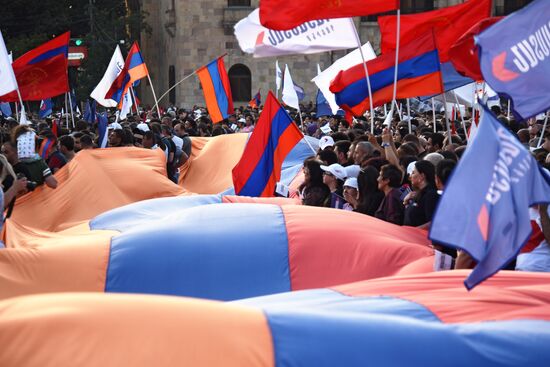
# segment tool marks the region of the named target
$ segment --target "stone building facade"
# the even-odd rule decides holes
[[[231,81],[235,105],[246,104],[259,89],[264,97],[269,89],[275,90],[275,58],[267,58],[255,59],[251,56],[242,52],[233,33],[233,26],[257,7],[259,0],[141,0],[141,9],[149,14],[146,21],[153,29],[152,35],[142,34],[141,47],[158,97],[170,87],[201,66],[226,53],[225,62]],[[316,75],[317,63],[323,69],[331,65],[333,61],[344,55],[347,51],[339,51],[308,55],[298,55],[278,58],[280,65],[289,65],[295,83],[304,87],[306,94],[305,101],[315,101],[316,87],[310,80]],[[198,79],[194,74],[161,100],[160,105],[174,104],[180,107],[190,108],[194,105],[204,105],[204,100]],[[407,13],[425,11],[462,3],[462,0],[402,0],[402,12]],[[375,17],[355,18],[362,42],[370,41],[378,52],[380,36]],[[493,14],[502,15],[510,12],[526,4],[532,0],[493,0],[494,5]],[[142,83],[142,100],[150,105],[153,100],[148,83]]]

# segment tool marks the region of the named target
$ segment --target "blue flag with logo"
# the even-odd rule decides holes
[[[333,115],[332,110],[328,102],[320,89],[318,91],[316,99],[316,115],[317,117],[324,116],[331,116]],[[345,112],[343,110],[339,109],[337,113],[337,115],[341,116],[345,116]]]
[[[433,220],[429,236],[431,240],[464,250],[472,256],[478,263],[465,282],[466,287],[470,289],[502,269],[516,256],[531,234],[529,207],[536,204],[550,202],[550,178],[538,164],[532,155],[523,146],[495,117],[485,106],[477,134],[461,159],[443,193]]]
[[[475,37],[476,43],[480,48],[479,54],[481,70],[485,80],[497,93],[512,100],[512,111],[518,120],[524,120],[550,109],[550,93],[548,93],[550,82],[550,26],[548,22],[550,18],[550,8],[548,0],[536,0],[505,18]]]
[[[49,98],[41,101],[40,105],[39,114],[39,119],[43,119],[51,115],[53,106],[51,98]]]
[[[8,117],[12,115],[12,110],[9,102],[5,102],[7,103],[0,103],[0,112],[1,112],[3,116]]]

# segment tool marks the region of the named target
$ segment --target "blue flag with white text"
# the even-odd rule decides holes
[[[531,234],[529,207],[539,203],[550,203],[550,178],[538,164],[530,153],[495,117],[485,106],[477,134],[461,159],[443,193],[432,223],[429,236],[431,240],[464,250],[472,256],[478,263],[465,282],[466,287],[470,289],[502,269],[516,256]]]
[[[549,91],[550,79],[550,27],[548,23],[550,18],[550,8],[548,0],[536,0],[523,8],[513,13],[484,31],[475,37],[476,43],[480,48],[479,53],[481,70],[485,80],[497,93],[512,100],[512,111],[518,120],[524,120],[550,109],[550,95]]]
[[[43,119],[51,115],[53,106],[51,98],[47,98],[47,99],[41,101],[40,105],[39,114],[39,119]]]

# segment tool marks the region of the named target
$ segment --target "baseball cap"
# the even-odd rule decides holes
[[[108,127],[108,129],[118,130],[122,130],[123,129],[121,124],[117,123],[118,122],[115,122],[111,123]]]
[[[349,178],[345,181],[343,186],[346,187],[350,187],[356,189],[358,189],[358,183],[357,178],[353,177],[352,177],[350,178]]]
[[[416,161],[414,161],[410,163],[407,167],[407,175],[411,175],[413,171],[415,168]]]
[[[323,150],[327,147],[335,146],[334,145],[334,141],[332,137],[328,136],[324,136],[320,139],[319,143],[319,147]]]
[[[146,132],[150,131],[150,130],[149,126],[145,123],[141,123],[137,125],[136,128],[142,131],[142,132]]]
[[[321,165],[320,167],[323,171],[328,172],[335,176],[338,179],[344,181],[346,178],[346,172],[344,168],[344,167],[337,163],[336,163],[329,166]]]
[[[357,178],[359,174],[361,169],[359,165],[351,165],[346,167],[345,166],[346,176],[346,177],[350,177]]]

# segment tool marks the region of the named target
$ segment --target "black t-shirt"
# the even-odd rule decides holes
[[[434,187],[426,187],[418,194],[417,199],[414,200],[406,206],[403,225],[418,227],[431,221],[433,216],[439,199],[439,195]]]
[[[19,173],[25,176],[29,181],[31,177],[31,174],[26,165],[19,161],[16,165],[12,166],[13,169],[17,176]],[[3,191],[6,192],[12,185],[14,181],[13,177],[9,175],[4,179],[3,183],[2,181],[3,187]]]

